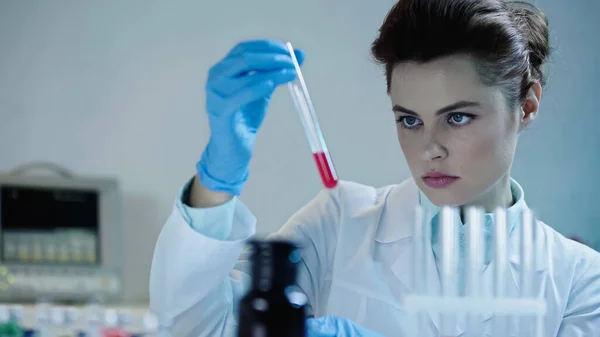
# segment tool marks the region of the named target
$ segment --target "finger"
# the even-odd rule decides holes
[[[295,69],[279,69],[274,71],[262,72],[257,72],[243,76],[234,78],[223,77],[219,77],[211,81],[209,85],[214,90],[224,97],[227,97],[232,95],[246,87],[248,87],[255,83],[263,82],[269,80],[273,81],[276,86],[289,82],[295,79],[297,75]]]
[[[275,53],[289,55],[289,50],[286,44],[282,42],[274,40],[247,40],[249,41],[244,41],[235,46],[226,57],[227,58],[233,56],[240,55],[246,52],[269,53]],[[302,64],[305,58],[306,54],[303,50],[295,48],[294,50],[297,60],[300,65]]]
[[[275,87],[275,83],[271,80],[265,80],[267,81],[258,82],[251,85],[239,91],[232,96],[227,99],[230,106],[236,108],[232,110],[236,110],[243,106],[247,104],[266,97],[270,95],[274,91]]]
[[[251,53],[249,52],[242,55],[224,59],[212,68],[209,73],[209,78],[221,76],[226,77],[234,77],[244,75],[249,72],[258,71],[268,71],[286,68],[293,69],[294,67],[293,61],[289,55],[262,53]]]
[[[246,53],[267,54],[289,55],[289,51],[286,46],[281,44],[280,42],[267,40],[260,40],[256,41],[246,42],[247,44],[256,46],[245,48],[249,50],[245,51],[244,47],[236,47],[239,51],[232,52],[212,67],[209,71],[209,76],[220,76],[232,63],[231,59],[242,56]],[[295,56],[300,66],[304,61],[306,54],[303,50],[295,49]],[[240,50],[245,52],[240,52]]]
[[[273,40],[249,40],[247,41],[243,41],[239,43],[229,52],[227,56],[233,56],[242,54],[246,52],[275,53],[284,54],[289,54],[288,48],[285,43],[279,41]]]

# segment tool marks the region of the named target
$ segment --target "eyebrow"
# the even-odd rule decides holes
[[[440,115],[451,111],[467,107],[479,106],[481,104],[477,102],[467,101],[460,101],[447,106],[440,109],[436,112],[436,115]],[[399,112],[404,113],[415,116],[420,116],[415,112],[399,105],[394,105],[392,109],[395,112]]]

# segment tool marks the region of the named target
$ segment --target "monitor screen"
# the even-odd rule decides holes
[[[99,192],[92,190],[68,189],[2,185],[0,189],[0,225],[1,229],[0,254],[2,261],[6,263],[33,264],[80,264],[93,265],[100,264],[99,247]]]

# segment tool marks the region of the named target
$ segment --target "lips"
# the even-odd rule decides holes
[[[460,179],[459,177],[453,176],[440,172],[430,172],[422,177],[423,181],[428,187],[435,188],[443,188],[448,186]]]

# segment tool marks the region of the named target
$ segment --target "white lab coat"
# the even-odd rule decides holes
[[[279,231],[268,237],[294,240],[303,246],[300,268],[299,285],[308,297],[315,316],[336,315],[346,317],[384,336],[405,336],[406,315],[403,309],[403,299],[411,290],[412,228],[415,207],[419,204],[419,192],[414,180],[410,179],[402,183],[377,189],[350,182],[341,182],[336,189],[322,192],[290,218]],[[231,235],[225,240],[218,240],[203,235],[192,229],[179,208],[175,207],[159,236],[152,264],[150,283],[151,309],[158,313],[162,320],[172,322],[174,337],[235,336],[237,303],[247,289],[249,264],[244,242],[255,233],[255,219],[241,201],[234,199],[236,203]],[[536,273],[532,281],[533,287],[547,302],[547,314],[543,322],[546,336],[574,337],[583,336],[600,336],[600,255],[589,248],[566,238],[538,220],[539,240],[539,258],[535,266]],[[519,258],[514,256],[510,258],[507,286],[509,294],[516,295],[519,290]],[[420,332],[419,336],[438,336],[440,323],[437,316],[427,316],[428,330]],[[483,293],[492,293],[493,261],[482,273]],[[495,317],[486,314],[482,318],[486,336],[492,335]],[[440,284],[436,276],[430,279],[428,286],[430,293],[439,294]],[[509,336],[532,336],[529,331],[516,331],[516,324],[509,324]],[[438,275],[432,252],[428,257],[429,275]],[[509,243],[518,242],[518,230],[509,236]],[[456,335],[462,335],[464,320],[459,320]]]

